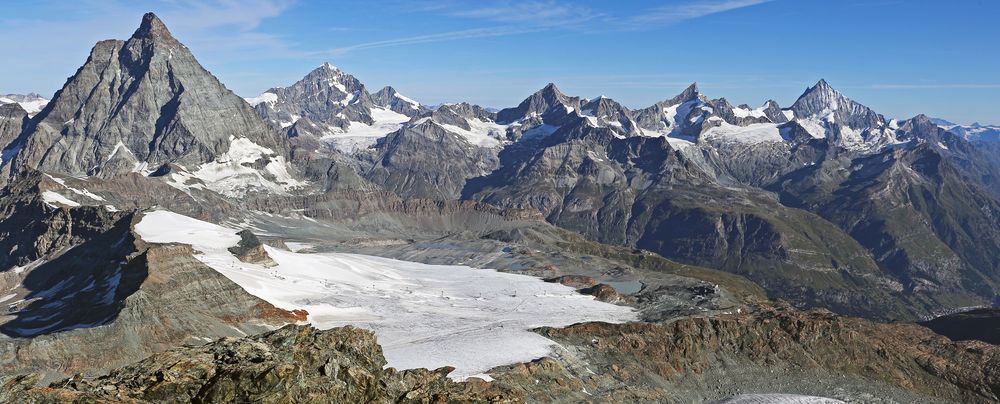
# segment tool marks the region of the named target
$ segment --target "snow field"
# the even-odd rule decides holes
[[[540,278],[455,265],[430,265],[362,255],[333,253],[311,254],[295,253],[265,246],[266,251],[279,265],[271,268],[241,262],[225,249],[240,241],[234,230],[167,211],[148,212],[135,229],[146,242],[191,244],[199,253],[196,258],[238,284],[251,294],[284,309],[306,309],[309,313],[309,321],[321,329],[350,325],[370,329],[376,333],[389,365],[398,369],[456,367],[449,377],[458,380],[480,375],[494,367],[533,360],[551,353],[555,343],[529,330],[543,326],[559,327],[586,321],[624,322],[637,319],[631,308],[603,303],[563,285],[543,282]]]

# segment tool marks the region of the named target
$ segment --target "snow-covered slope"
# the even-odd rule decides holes
[[[960,125],[945,120],[937,119],[931,119],[932,122],[944,129],[961,136],[967,140],[974,141],[1000,141],[1000,125],[985,125],[978,123],[974,123],[970,125]]]
[[[26,95],[14,94],[0,95],[0,105],[5,104],[17,103],[27,112],[29,116],[33,116],[39,112],[48,104],[49,100],[35,93],[30,93]]]
[[[346,152],[350,152],[372,146],[379,139],[401,128],[404,123],[429,111],[417,102],[401,94],[390,86],[373,94],[355,77],[328,63],[324,63],[290,86],[272,88],[256,97],[245,99],[262,118],[283,129],[293,138],[300,137],[321,140],[336,149]]]
[[[321,135],[321,139],[331,144],[337,149],[347,153],[373,146],[377,141],[385,136],[402,128],[405,123],[409,121],[410,117],[385,108],[375,107],[370,110],[371,117],[373,122],[369,124],[362,122],[350,121],[347,128],[332,127]]]
[[[377,334],[390,367],[402,368],[454,366],[453,378],[460,379],[485,372],[493,367],[532,360],[550,354],[555,343],[529,330],[543,326],[562,326],[585,321],[623,322],[636,319],[632,309],[600,302],[560,284],[547,283],[534,277],[453,265],[429,265],[362,255],[332,253],[312,254],[291,252],[266,246],[266,251],[278,265],[270,268],[241,262],[226,249],[239,243],[238,231],[166,211],[148,212],[134,229],[146,242],[191,244],[199,253],[196,258],[232,280],[250,293],[284,309],[306,309],[310,323],[323,329],[350,324],[371,329]]]
[[[252,191],[263,191],[280,195],[287,194],[294,189],[305,186],[306,182],[296,179],[289,171],[289,166],[283,157],[272,150],[259,145],[246,138],[230,137],[230,150],[214,160],[196,167],[191,171],[177,170],[170,173],[167,183],[176,188],[186,191],[190,189],[208,189],[230,197],[241,197]],[[255,164],[260,166],[255,168]]]

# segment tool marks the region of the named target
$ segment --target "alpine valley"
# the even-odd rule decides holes
[[[927,323],[942,335],[917,323],[974,308],[995,322],[1000,280],[1000,148],[996,126],[963,126],[921,115],[893,120],[851,99],[821,79],[791,104],[738,105],[702,94],[696,84],[647,108],[630,109],[607,97],[588,99],[564,94],[552,83],[501,111],[467,103],[426,106],[390,87],[375,89],[328,63],[295,82],[244,100],[208,72],[155,14],[148,13],[130,39],[98,41],[80,67],[50,99],[35,95],[0,95],[0,304],[0,402],[995,402],[1000,400],[1000,347],[953,330],[977,315]]]

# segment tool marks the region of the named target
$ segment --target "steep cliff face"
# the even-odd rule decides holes
[[[227,89],[197,62],[189,49],[176,40],[156,16],[150,13],[144,16],[141,25],[128,41],[108,40],[99,42],[93,49],[85,64],[71,77],[53,99],[34,119],[17,146],[20,151],[14,162],[21,168],[30,168],[79,176],[98,175],[109,177],[133,171],[150,172],[167,162],[194,168],[225,154],[235,139],[241,138],[282,155],[285,142],[261,120],[242,99]]]
[[[763,192],[723,187],[662,138],[636,137],[620,139],[609,129],[580,125],[564,128],[543,139],[509,147],[500,153],[501,167],[489,175],[468,181],[463,196],[507,208],[537,209],[553,224],[578,232],[596,241],[646,249],[674,260],[740,274],[765,287],[771,295],[813,306],[832,307],[840,311],[878,317],[912,316],[921,310],[908,307],[904,297],[897,296],[898,283],[880,271],[873,259],[862,246],[834,225],[807,211],[785,207]]]
[[[496,149],[478,147],[433,123],[426,123],[413,127],[407,127],[389,135],[375,147],[376,157],[370,168],[362,173],[368,180],[403,197],[427,198],[441,200],[449,200],[458,199],[467,179],[482,176],[492,171],[497,165]]]
[[[8,104],[0,104],[0,150],[5,149],[18,138],[28,121],[28,113],[18,103],[12,103]],[[5,152],[2,159],[7,160],[10,156]]]
[[[52,240],[46,247],[33,250],[31,256],[22,256],[23,265],[0,272],[0,286],[10,295],[4,296],[7,308],[0,320],[0,364],[13,372],[42,372],[47,379],[77,373],[96,374],[163,350],[187,343],[201,343],[214,338],[245,335],[304,319],[306,314],[281,310],[247,293],[234,283],[194,258],[195,252],[187,245],[150,245],[136,237],[131,228],[140,215],[135,211],[95,213],[100,207],[63,207],[56,209],[63,219],[51,221],[62,225],[45,227],[52,236],[37,237],[39,241]],[[74,219],[88,219],[86,228],[74,223]],[[5,240],[11,236],[3,234],[0,239]]]
[[[917,147],[890,151],[850,161],[845,167],[842,162],[832,161],[806,168],[785,177],[773,188],[780,192],[784,203],[813,211],[839,226],[870,251],[885,272],[893,275],[907,292],[923,292],[947,300],[950,293],[956,299],[945,306],[959,307],[988,303],[993,299],[1000,263],[991,251],[1000,248],[1000,204],[982,187],[964,178],[946,153],[928,143]]]

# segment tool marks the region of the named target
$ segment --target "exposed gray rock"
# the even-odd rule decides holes
[[[24,129],[28,122],[28,114],[19,104],[13,103],[0,105],[0,150],[3,150],[3,160],[8,160],[11,156],[8,154],[13,154],[14,150],[7,151],[8,146],[17,146],[13,144]]]
[[[267,253],[261,242],[254,233],[248,230],[242,230],[236,234],[242,238],[236,246],[234,246],[227,249],[242,262],[253,263],[268,267],[276,266],[277,264]]]
[[[875,128],[883,126],[886,122],[884,118],[867,107],[848,98],[836,90],[825,81],[821,79],[818,83],[807,89],[790,108],[794,113],[796,118],[816,117],[827,114],[832,114],[834,122],[856,129]]]
[[[402,95],[391,86],[386,86],[371,96],[372,102],[376,105],[383,107],[398,113],[412,117],[419,116],[428,110],[417,102]]]
[[[14,160],[20,168],[38,169],[77,176],[96,175],[107,177],[123,174],[142,166],[153,167],[171,163],[192,167],[211,161],[228,150],[232,138],[242,137],[282,154],[285,148],[283,140],[262,122],[243,100],[227,89],[197,62],[189,49],[178,42],[155,15],[148,13],[132,37],[126,41],[108,40],[99,42],[93,49],[86,63],[70,78],[45,109],[34,118],[22,138],[23,148]]]
[[[377,154],[371,167],[362,172],[365,178],[401,196],[447,200],[459,197],[467,179],[482,176],[489,173],[497,166],[498,162],[495,149],[479,147],[431,122],[426,122],[419,125],[406,127],[389,135],[375,147]]]
[[[517,107],[504,109],[497,113],[497,122],[503,124],[510,124],[536,116],[540,117],[545,123],[557,126],[574,112],[580,110],[583,101],[577,97],[571,97],[562,93],[553,83],[548,83],[544,88],[533,94],[523,101]]]
[[[325,63],[308,74],[302,79],[288,87],[270,89],[253,101],[254,107],[258,114],[273,124],[283,127],[289,127],[304,118],[314,123],[342,129],[347,129],[351,121],[370,125],[374,122],[371,113],[371,108],[376,105],[363,84],[353,76]]]

